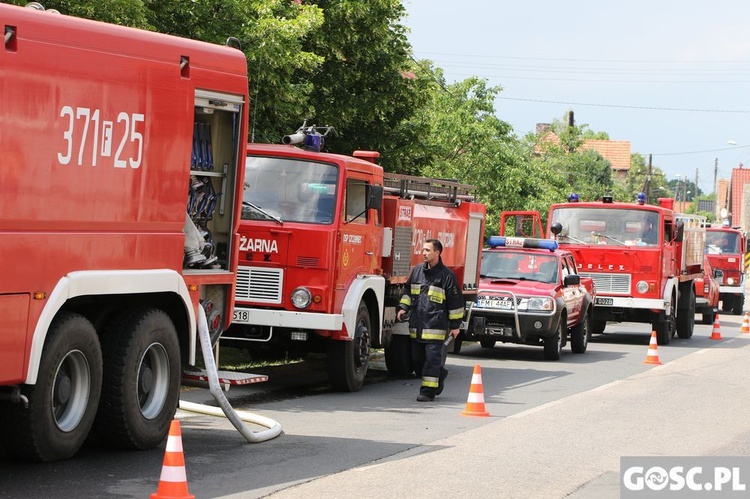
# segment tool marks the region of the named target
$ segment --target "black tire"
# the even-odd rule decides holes
[[[716,310],[712,308],[708,308],[710,309],[704,309],[703,313],[702,314],[702,323],[708,325],[710,325],[714,323],[716,315]]]
[[[653,321],[652,324],[653,330],[655,330],[657,334],[657,341],[658,345],[668,345],[671,341],[671,339],[675,332],[677,319],[676,316],[676,309],[674,301],[673,299],[672,301],[669,315],[665,317],[665,312],[660,312]]]
[[[594,334],[602,334],[605,330],[607,324],[607,320],[592,320],[591,323],[591,333]]]
[[[62,311],[52,322],[44,345],[36,385],[23,385],[22,392],[29,400],[28,410],[20,403],[7,404],[0,413],[0,437],[7,451],[19,458],[37,461],[50,461],[66,459],[74,455],[84,443],[92,427],[100,398],[102,379],[102,357],[99,339],[93,325],[84,316]]]
[[[453,340],[452,345],[449,352],[456,355],[460,354],[463,342],[463,333],[459,333],[459,335]]]
[[[497,340],[490,338],[482,338],[481,340],[480,338],[480,343],[481,347],[490,349],[495,347],[496,341]]]
[[[556,361],[560,359],[563,346],[562,338],[566,331],[566,320],[564,316],[560,318],[560,324],[557,331],[554,335],[546,337],[544,340],[544,359],[550,361]]]
[[[687,299],[688,303],[688,307],[684,309],[681,309],[677,319],[677,336],[682,339],[688,339],[692,337],[694,331],[695,315],[695,297],[693,284],[691,284],[688,291],[688,295]]]
[[[585,353],[591,336],[590,317],[588,311],[585,311],[578,325],[573,328],[571,336],[571,351],[576,354]]]
[[[130,449],[149,449],[158,446],[166,437],[177,406],[181,381],[181,364],[179,344],[176,329],[169,316],[162,310],[140,308],[126,311],[118,315],[111,321],[102,339],[102,347],[104,358],[104,370],[103,395],[95,425],[97,436],[106,444],[117,448]]]
[[[358,309],[353,341],[329,341],[327,351],[327,364],[329,379],[334,390],[352,392],[360,390],[364,382],[369,364],[371,337],[371,322],[369,312],[364,302],[360,302]]]
[[[411,351],[411,339],[406,335],[391,335],[391,341],[389,346],[385,348],[385,360],[387,369],[390,374],[401,376],[410,376],[414,371],[412,364]]]
[[[734,298],[732,306],[732,313],[735,315],[742,315],[744,306],[744,295],[736,295]]]

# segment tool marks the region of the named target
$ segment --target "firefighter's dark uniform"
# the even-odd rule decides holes
[[[431,399],[435,396],[440,382],[441,373],[447,373],[443,367],[446,355],[444,342],[450,329],[459,329],[464,312],[464,299],[459,289],[456,277],[451,270],[444,265],[441,258],[436,266],[429,268],[427,263],[414,267],[406,284],[405,293],[400,300],[399,307],[410,314],[409,323],[410,336],[412,340],[412,354],[414,365],[422,365],[422,381],[420,393]]]

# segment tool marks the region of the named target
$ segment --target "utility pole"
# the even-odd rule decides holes
[[[695,171],[695,183],[693,196],[693,200],[695,200],[698,195],[698,191],[699,173],[698,168],[696,168]]]
[[[646,200],[647,204],[650,197],[650,188],[652,177],[652,154],[649,154],[648,159],[648,170],[646,184]]]
[[[718,177],[718,158],[715,158],[714,163],[714,176],[713,191],[715,207],[715,214],[716,220],[719,220],[719,210],[720,210],[718,198],[717,175]]]

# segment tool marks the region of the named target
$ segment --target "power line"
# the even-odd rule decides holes
[[[587,62],[610,63],[624,63],[669,64],[713,64],[717,63],[746,64],[750,62],[746,60],[695,60],[691,61],[669,60],[638,60],[616,59],[596,59],[574,58],[527,57],[513,56],[493,56],[474,54],[441,53],[433,52],[424,52],[424,54],[429,54],[441,56],[445,56],[458,57],[463,59],[467,58],[488,59],[528,60],[550,61],[561,62]]]
[[[652,110],[664,111],[687,112],[716,113],[750,114],[750,111],[744,110],[727,110],[709,109],[687,108],[672,108],[660,107],[640,106],[590,103],[563,101],[535,99],[520,98],[497,96],[496,99],[518,101],[569,105],[598,107],[631,109]]]

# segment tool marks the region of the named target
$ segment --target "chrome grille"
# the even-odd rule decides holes
[[[592,278],[595,284],[597,293],[602,293],[630,295],[632,275],[628,274],[591,273],[586,273],[582,272],[578,273],[583,277],[587,277]]]
[[[238,267],[235,294],[236,299],[265,303],[280,304],[282,296],[283,269],[278,269],[258,267]]]

